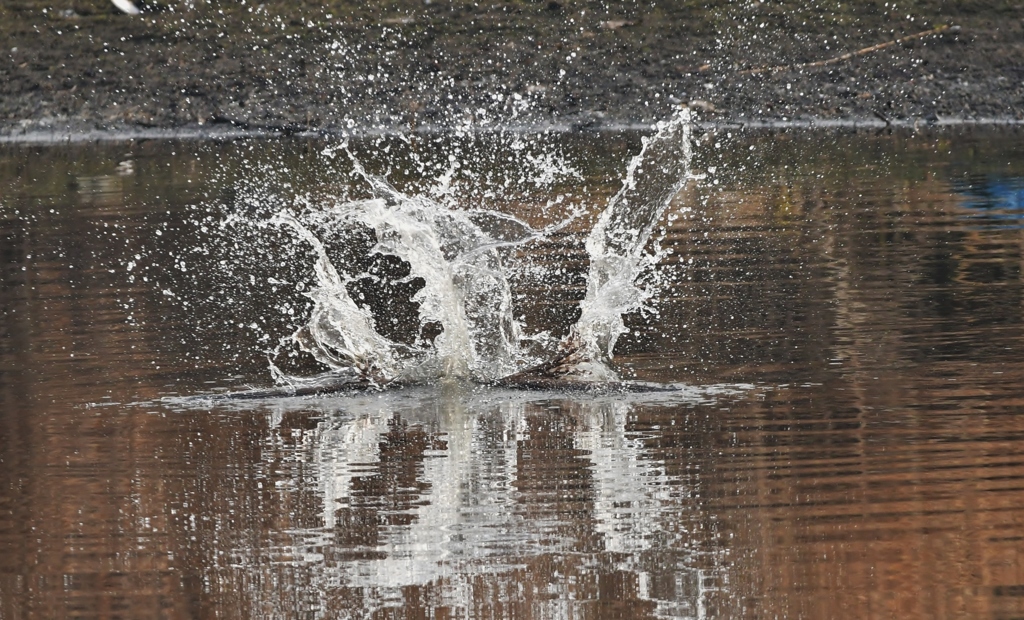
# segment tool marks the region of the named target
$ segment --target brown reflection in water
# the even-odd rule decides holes
[[[682,206],[699,205],[670,226],[664,244],[674,252],[662,265],[674,282],[658,298],[658,309],[667,315],[657,324],[635,321],[634,337],[623,340],[621,351],[644,375],[659,378],[678,374],[680,365],[697,377],[784,381],[799,373],[804,380],[822,380],[833,367],[874,369],[933,363],[945,358],[983,360],[1007,354],[1003,340],[1020,338],[1022,232],[1020,226],[988,227],[960,205],[964,199],[950,191],[949,178],[956,175],[955,163],[935,153],[900,153],[906,162],[887,152],[874,161],[854,161],[836,172],[834,157],[816,150],[808,155],[827,173],[810,183],[807,170],[774,168],[744,175],[715,191],[691,189],[676,201]],[[985,328],[985,338],[971,330]]]
[[[1019,457],[1023,426],[1019,415],[1022,405],[1017,381],[992,380],[991,365],[974,378],[986,393],[983,409],[972,406],[971,395],[949,388],[946,378],[928,379],[902,375],[905,391],[900,394],[857,394],[856,387],[841,383],[809,390],[769,392],[762,403],[735,407],[725,416],[722,431],[736,438],[714,481],[720,487],[712,508],[735,535],[735,548],[749,550],[738,572],[751,580],[736,589],[760,593],[759,605],[780,617],[824,617],[846,608],[870,617],[1009,617],[1021,612],[1020,601],[1000,594],[1017,588],[1024,576],[1020,559],[1024,463]],[[817,415],[809,414],[808,405],[817,402]]]
[[[757,381],[756,387],[719,395],[707,392],[670,404],[615,398],[431,392],[411,397],[259,405],[257,409],[103,405],[191,389],[213,369],[232,368],[229,333],[213,338],[201,361],[187,355],[196,336],[158,289],[109,271],[124,252],[146,247],[163,214],[178,207],[147,196],[188,196],[187,179],[202,181],[192,156],[152,155],[152,171],[169,157],[178,175],[146,186],[147,159],[136,154],[134,175],[118,176],[121,151],[85,164],[44,153],[54,178],[16,204],[37,214],[26,222],[1,205],[0,270],[0,617],[539,617],[628,618],[660,617],[1018,617],[1024,614],[1024,394],[1021,263],[1024,250],[1022,229],[972,217],[948,183],[964,170],[1023,176],[1019,140],[959,136],[967,145],[983,142],[997,162],[967,159],[940,137],[852,136],[828,144],[783,135],[771,137],[778,164],[689,189],[676,204],[701,206],[669,226],[664,244],[676,252],[661,268],[676,279],[658,295],[658,320],[631,319],[635,332],[623,339],[619,361],[640,376],[664,380]],[[548,246],[545,260],[578,261],[579,240],[568,234]],[[547,311],[556,323],[576,292],[564,290]],[[67,176],[104,180],[67,186]]]

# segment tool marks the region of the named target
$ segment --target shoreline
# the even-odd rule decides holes
[[[159,0],[163,10],[124,16],[107,0],[72,0],[58,11],[49,0],[20,0],[0,8],[0,138],[5,143],[142,138],[223,139],[269,135],[331,135],[513,128],[522,131],[591,131],[642,128],[669,116],[676,105],[689,104],[703,122],[748,127],[876,127],[1016,124],[1024,121],[1024,4],[1014,0],[982,6],[927,0],[884,12],[877,4],[735,3],[609,3],[598,0],[507,0],[491,3],[409,0],[363,3],[329,0],[314,5],[265,0],[255,5]]]
[[[379,136],[412,135],[440,135],[457,130],[445,125],[409,127],[396,126],[379,128],[325,129],[291,131],[268,129],[243,129],[232,127],[195,125],[176,128],[120,128],[98,129],[30,130],[19,133],[5,133],[0,130],[0,145],[16,146],[78,144],[143,140],[204,141],[227,141],[257,139],[300,138],[319,138],[360,139]],[[1024,127],[1024,118],[987,118],[965,119],[951,118],[927,119],[921,118],[884,120],[877,118],[826,119],[743,119],[716,121],[698,120],[695,124],[704,131],[728,130],[883,130],[887,129],[910,130],[1007,127]],[[547,133],[585,133],[644,132],[654,129],[654,123],[622,122],[606,122],[595,126],[581,126],[577,123],[498,124],[458,127],[458,131],[478,134],[495,133],[542,134]]]

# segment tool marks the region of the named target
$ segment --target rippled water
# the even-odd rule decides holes
[[[322,398],[225,401],[179,398],[272,383],[266,354],[308,314],[309,256],[284,230],[225,230],[219,224],[230,212],[259,216],[253,186],[320,195],[358,194],[348,170],[320,168],[323,143],[307,141],[204,143],[158,141],[53,147],[3,147],[0,159],[0,617],[277,617],[628,618],[1020,617],[1024,611],[1024,413],[1022,318],[1024,140],[1019,132],[776,133],[721,131],[697,142],[695,167],[708,176],[685,187],[663,220],[661,282],[650,312],[629,316],[614,359],[623,376],[685,386],[666,393],[589,395],[446,385]],[[602,205],[617,189],[626,159],[640,148],[635,134],[534,137],[580,172],[497,192],[508,172],[483,155],[479,189],[464,194],[541,226],[576,204]],[[585,238],[594,214],[582,216],[530,256],[539,263],[564,265],[559,282],[515,282],[526,317],[558,334],[569,330],[584,293]],[[416,181],[378,143],[353,146],[372,167],[411,187]],[[481,153],[500,153],[505,141],[484,136],[464,139]],[[394,304],[395,335],[410,307]],[[451,146],[424,140],[423,152]]]

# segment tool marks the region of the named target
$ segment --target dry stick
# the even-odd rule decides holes
[[[948,25],[943,25],[938,27],[911,35],[844,54],[830,59],[808,63],[758,68],[740,71],[738,75],[751,75],[765,73],[825,66],[838,63],[859,56],[868,54],[885,48],[921,38],[938,34],[951,29],[958,32],[959,28]]]

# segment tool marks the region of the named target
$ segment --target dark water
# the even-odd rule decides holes
[[[661,245],[675,252],[659,269],[666,279],[650,316],[633,318],[616,354],[623,374],[690,386],[670,395],[574,395],[447,386],[331,398],[207,404],[160,398],[270,383],[264,350],[302,320],[303,297],[267,285],[267,277],[302,282],[302,264],[285,242],[237,246],[215,225],[226,213],[254,208],[239,196],[264,181],[268,161],[296,187],[328,192],[349,181],[309,165],[323,145],[298,141],[220,144],[163,142],[65,147],[3,148],[0,161],[0,618],[113,617],[646,618],[1021,617],[1024,613],[1024,287],[1024,134],[1010,130],[906,134],[788,133],[709,136],[701,145],[698,169],[714,172],[681,193]],[[597,135],[562,141],[586,179],[504,197],[501,206],[539,221],[553,194],[591,195],[598,204],[611,193],[638,136]],[[544,251],[571,272],[563,286],[531,291],[533,318],[563,330],[579,296],[581,223]]]

